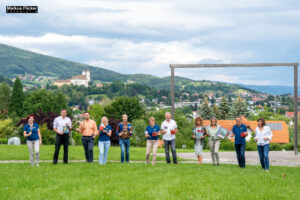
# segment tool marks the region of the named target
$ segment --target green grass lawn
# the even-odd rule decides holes
[[[18,145],[20,146],[12,145],[0,145],[0,160],[29,160],[29,153],[28,149],[26,145]],[[69,160],[85,160],[83,146],[79,145],[80,146],[69,146]],[[141,161],[145,159],[146,148],[138,147],[130,147],[130,160],[134,160]],[[40,160],[52,160],[54,152],[54,145],[42,145],[40,148]],[[119,145],[114,147],[110,147],[108,155],[108,160],[120,161],[120,149]],[[98,146],[94,146],[94,159],[97,160],[99,156],[99,151]],[[193,152],[193,150],[182,149],[178,149],[177,152]],[[60,150],[59,159],[63,159],[63,145]],[[157,156],[157,160],[160,161],[165,160],[165,157]],[[164,153],[164,149],[159,148],[157,153]],[[182,161],[183,159],[178,158]]]
[[[293,167],[272,167],[268,174],[258,166],[249,166],[245,169],[241,169],[234,165],[223,165],[216,167],[209,165],[186,164],[170,165],[160,163],[154,166],[137,163],[122,164],[118,163],[108,163],[104,166],[100,166],[96,163],[74,163],[53,165],[50,163],[41,163],[41,167],[32,167],[27,163],[20,164],[0,164],[0,199],[114,199],[205,199],[220,200],[233,199],[241,200],[254,199],[274,199],[287,200],[299,199],[300,195],[300,169]],[[282,176],[286,173],[286,177]]]

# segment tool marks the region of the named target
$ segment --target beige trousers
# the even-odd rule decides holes
[[[211,153],[212,160],[214,165],[219,164],[219,155],[218,153],[220,145],[220,140],[210,140],[209,142]]]
[[[34,163],[34,153],[35,151],[36,159],[36,164],[39,164],[39,140],[35,140],[33,141],[27,140],[27,145],[29,150],[30,156],[30,162],[33,167]]]
[[[156,156],[158,145],[158,140],[147,140],[146,149],[146,162],[148,165],[149,161],[149,160],[151,149],[153,146],[153,150],[152,157],[153,155],[152,165],[154,165],[156,161]]]

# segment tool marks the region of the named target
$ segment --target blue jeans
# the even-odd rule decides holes
[[[121,163],[124,163],[124,154],[126,150],[126,162],[129,162],[129,153],[130,143],[130,139],[124,139],[121,138],[120,137],[119,142],[121,149]]]
[[[269,144],[265,144],[267,145],[260,146],[258,145],[257,147],[260,159],[260,162],[263,169],[268,170],[269,170],[269,156],[268,158],[269,150]]]
[[[108,151],[110,147],[110,141],[100,141],[98,142],[99,152],[99,162],[100,166],[102,164],[106,164],[108,153]]]
[[[244,168],[245,168],[245,145],[247,144],[235,144],[235,148],[237,156],[239,167]]]
[[[173,158],[173,163],[176,164],[177,164],[176,146],[175,139],[171,140],[164,140],[165,153],[166,161],[167,163],[171,163],[169,152],[169,146],[171,146],[171,150]]]

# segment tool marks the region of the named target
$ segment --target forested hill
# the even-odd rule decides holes
[[[61,79],[66,79],[76,75],[81,74],[82,71],[87,69],[91,71],[91,79],[96,80],[110,82],[118,80],[123,81],[131,80],[144,85],[153,86],[159,89],[170,89],[170,77],[166,77],[162,78],[146,74],[122,74],[109,70],[79,63],[66,60],[59,58],[44,55],[17,48],[3,44],[0,44],[0,73],[5,77],[13,78],[17,75],[31,74],[41,76],[52,76]],[[249,90],[244,87],[235,85],[234,86],[221,83],[215,84],[209,81],[193,81],[193,80],[181,77],[176,77],[176,89],[192,91],[204,90],[213,90],[217,85],[219,90],[223,87],[227,88],[226,91],[234,91],[237,89],[242,89]]]

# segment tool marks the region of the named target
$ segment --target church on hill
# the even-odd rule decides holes
[[[53,85],[55,85],[59,87],[63,86],[64,85],[75,85],[88,87],[88,83],[89,83],[91,79],[90,78],[90,71],[88,70],[83,70],[81,75],[74,76],[70,79],[62,80],[58,80],[54,81]]]

